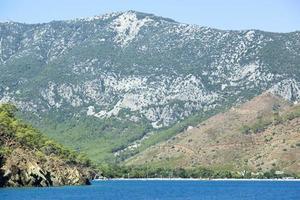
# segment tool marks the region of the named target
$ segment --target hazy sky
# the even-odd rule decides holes
[[[165,17],[171,18],[181,22],[206,26],[223,29],[259,29],[268,31],[285,32],[300,30],[300,0],[105,0],[14,0],[0,0],[0,21],[7,21],[9,20],[28,23],[47,22],[55,20],[71,19],[81,17],[87,17],[117,11],[133,10],[150,13]]]

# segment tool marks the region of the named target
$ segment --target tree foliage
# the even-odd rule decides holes
[[[65,160],[70,163],[76,163],[90,166],[89,165],[91,164],[89,160],[86,156],[64,147],[53,140],[49,139],[32,126],[25,123],[21,121],[15,117],[15,112],[17,111],[16,107],[10,104],[2,104],[0,107],[0,131],[3,136],[12,138],[20,143],[20,144],[28,147],[36,152],[37,156],[44,156],[41,154],[48,155],[54,155],[59,157]],[[0,154],[4,154],[10,151],[7,147],[3,145],[0,140],[1,147],[0,150]]]
[[[111,178],[200,178],[204,179],[221,178],[235,178],[239,179],[248,178],[258,178],[263,179],[272,178],[297,177],[297,175],[293,174],[284,173],[280,174],[276,174],[276,169],[269,170],[271,171],[257,172],[255,173],[248,170],[236,171],[229,170],[225,169],[212,169],[204,167],[182,168],[155,167],[153,166],[130,166],[108,165],[103,165],[98,167],[102,172],[104,177]]]

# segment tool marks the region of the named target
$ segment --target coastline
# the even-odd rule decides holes
[[[95,179],[92,181],[300,181],[300,179],[292,178],[274,179],[257,179],[253,178],[251,179],[247,179],[221,178],[212,179],[202,178],[114,178],[110,179]]]

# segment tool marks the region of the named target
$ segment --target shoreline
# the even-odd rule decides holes
[[[300,181],[300,179],[292,178],[274,179],[258,179],[254,178],[250,179],[244,179],[226,178],[218,178],[214,179],[200,178],[115,178],[111,179],[96,179],[91,181]]]

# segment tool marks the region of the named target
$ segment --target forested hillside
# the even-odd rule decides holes
[[[14,106],[7,104],[0,105],[0,187],[7,186],[47,186],[70,185],[89,184],[89,180],[95,172],[92,170],[90,161],[85,156],[66,148],[52,140],[49,139],[31,126],[22,122],[14,116],[16,109]]]

